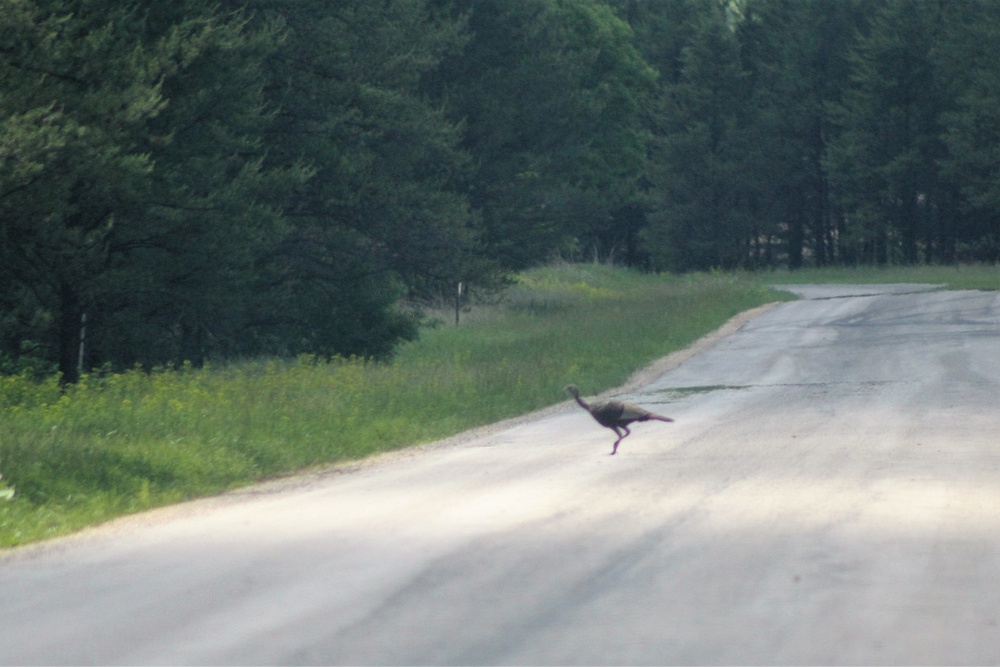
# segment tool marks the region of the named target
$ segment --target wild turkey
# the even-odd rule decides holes
[[[618,437],[614,444],[611,455],[616,454],[619,442],[632,433],[627,426],[634,422],[641,422],[651,420],[657,420],[665,422],[671,422],[675,420],[648,411],[636,405],[616,400],[603,401],[590,404],[581,399],[578,389],[572,384],[564,388],[583,409],[587,410],[599,424],[614,431]]]

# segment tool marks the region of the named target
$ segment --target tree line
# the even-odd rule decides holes
[[[388,356],[398,342],[415,337],[419,319],[399,302],[451,294],[458,283],[492,286],[514,271],[556,256],[608,260],[656,271],[997,260],[1000,256],[1000,3],[982,0],[227,0],[219,2],[118,3],[107,0],[0,0],[0,371],[57,370],[71,383],[82,370],[267,355]]]

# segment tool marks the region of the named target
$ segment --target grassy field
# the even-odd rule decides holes
[[[654,276],[596,265],[562,265],[525,272],[496,305],[474,308],[457,328],[449,323],[425,330],[419,341],[401,347],[391,364],[354,359],[261,360],[215,368],[167,370],[87,377],[63,393],[55,379],[40,383],[21,376],[0,378],[0,546],[18,545],[68,532],[127,513],[213,493],[316,466],[358,458],[438,438],[566,400],[561,387],[572,381],[591,394],[623,383],[631,373],[659,357],[688,345],[742,310],[790,296],[769,291],[767,284],[802,282],[943,282],[959,288],[996,288],[1000,283],[996,270],[984,268],[872,272],[839,271],[751,274],[702,274],[687,276]]]

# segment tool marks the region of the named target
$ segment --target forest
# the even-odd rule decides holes
[[[108,0],[0,0],[0,373],[60,374],[70,384],[82,373],[265,356],[389,357],[398,343],[415,338],[422,318],[414,305],[451,296],[459,283],[481,291],[501,285],[512,273],[559,258],[610,262],[656,272],[992,262],[1000,260],[1000,1],[982,0],[242,0],[119,3]]]

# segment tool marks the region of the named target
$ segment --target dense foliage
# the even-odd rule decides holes
[[[494,286],[509,272],[559,256],[616,261],[651,270],[941,263],[1000,260],[1000,3],[989,0],[224,0],[219,3],[115,3],[108,0],[0,0],[0,372],[57,370],[70,382],[83,370],[267,355],[384,356],[416,333],[418,318],[399,309],[400,300],[451,295],[458,283]]]

